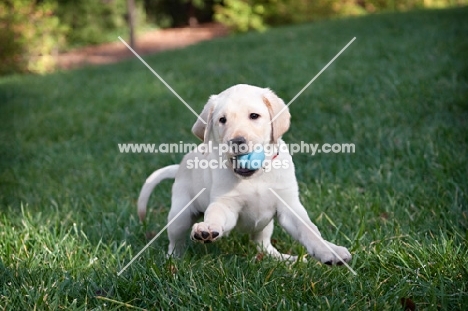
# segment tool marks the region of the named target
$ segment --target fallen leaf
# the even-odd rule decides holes
[[[405,311],[407,310],[411,311],[415,311],[416,310],[416,306],[414,302],[409,298],[401,298],[400,301]]]

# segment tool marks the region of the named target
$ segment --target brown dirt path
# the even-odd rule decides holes
[[[205,24],[195,27],[175,28],[163,30],[156,30],[137,36],[136,41],[136,50],[139,55],[150,54],[166,50],[181,48],[203,41],[217,37],[224,36],[228,34],[227,28],[219,24],[212,23]],[[57,67],[61,69],[70,69],[88,65],[94,65],[114,63],[133,56],[134,57],[133,53],[120,41],[81,48],[65,53],[57,55]],[[121,37],[128,41],[126,35]]]

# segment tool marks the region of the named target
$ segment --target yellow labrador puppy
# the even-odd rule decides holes
[[[276,258],[284,260],[297,260],[296,256],[282,254],[272,245],[270,240],[274,227],[273,223],[275,217],[283,228],[304,246],[309,254],[326,265],[341,264],[350,260],[351,256],[347,249],[324,240],[301,204],[292,159],[280,137],[288,130],[290,123],[290,115],[287,109],[278,114],[285,106],[284,102],[269,89],[240,84],[232,87],[217,95],[211,96],[200,116],[206,123],[198,119],[191,130],[203,142],[204,150],[197,150],[187,153],[179,165],[172,165],[155,171],[147,180],[141,191],[138,202],[138,213],[141,221],[145,218],[147,202],[152,191],[159,182],[168,178],[176,178],[172,190],[172,204],[168,220],[173,221],[168,228],[169,244],[168,255],[181,256],[183,252],[187,232],[191,229],[190,237],[194,240],[209,243],[229,234],[234,228],[250,234],[253,241],[257,243],[258,249]],[[251,152],[253,146],[273,146],[274,151],[266,155],[263,167],[255,169],[235,165],[233,159],[240,155],[242,148],[233,147],[245,147],[243,153]],[[204,188],[206,189],[194,200],[192,199]],[[202,215],[204,221],[195,223]],[[188,208],[176,217],[188,204]]]

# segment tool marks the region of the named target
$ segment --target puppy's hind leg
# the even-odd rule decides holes
[[[167,229],[169,241],[168,256],[181,257],[185,251],[185,243],[189,229],[191,228],[196,218],[196,215],[192,215],[191,206],[186,207],[189,202],[190,202],[191,198],[187,196],[178,194],[178,196],[174,195],[172,197],[172,205],[169,214],[168,218],[168,222],[172,222]],[[183,210],[183,211],[179,216],[178,214]],[[186,206],[185,210],[182,209]]]
[[[260,252],[264,252],[270,256],[276,259],[286,261],[295,261],[299,258],[293,255],[285,254],[280,253],[271,243],[271,237],[273,232],[274,226],[274,222],[272,219],[269,224],[261,231],[251,235],[251,239],[257,244],[257,250]]]

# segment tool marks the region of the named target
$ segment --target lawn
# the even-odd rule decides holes
[[[144,58],[196,111],[200,111],[210,94],[218,93],[234,84],[245,83],[271,88],[287,102],[355,36],[355,41],[291,106],[292,126],[283,138],[288,142],[331,143],[355,143],[355,154],[294,155],[302,202],[326,239],[348,247],[354,256],[350,266],[357,272],[356,276],[344,267],[330,267],[314,261],[289,265],[266,258],[253,260],[257,253],[247,236],[234,234],[211,245],[190,244],[184,259],[166,261],[167,237],[163,233],[120,277],[116,274],[148,243],[146,236],[156,233],[166,225],[172,182],[166,181],[152,194],[147,221],[140,225],[135,208],[140,187],[152,170],[181,161],[182,154],[121,154],[118,143],[160,143],[198,142],[190,131],[195,117],[138,59],[111,65],[57,73],[44,76],[12,76],[0,78],[0,309],[11,310],[105,309],[282,310],[402,310],[401,299],[410,299],[418,310],[463,310],[468,304],[468,8],[376,15],[272,29],[262,34],[252,33],[206,42],[181,50],[166,52]],[[283,252],[301,253],[305,250],[278,226],[274,234],[275,245]]]

